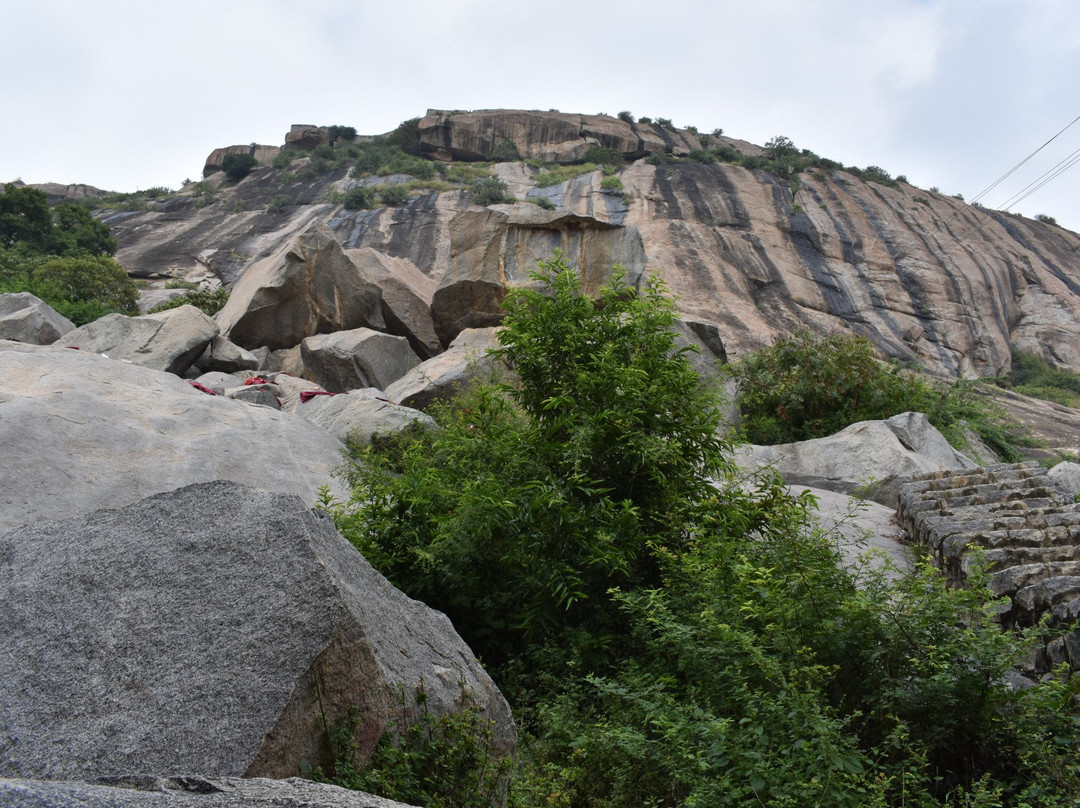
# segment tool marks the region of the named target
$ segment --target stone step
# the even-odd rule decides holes
[[[989,572],[996,572],[1009,567],[1030,564],[1063,561],[1080,561],[1080,545],[1061,545],[1052,547],[1030,546],[1000,547],[986,550],[981,554],[981,561]],[[980,560],[980,554],[968,553],[959,557],[959,572],[966,577]]]
[[[1034,587],[1048,580],[1074,578],[1077,583],[1077,592],[1080,593],[1080,560],[1061,561],[1018,565],[990,575],[989,584],[991,591],[998,596],[1014,596],[1022,589]]]
[[[1018,617],[1024,618],[1024,622],[1034,623],[1043,612],[1052,610],[1055,605],[1064,604],[1074,599],[1080,598],[1080,576],[1072,575],[1063,575],[1045,578],[1037,582],[1019,589],[1012,597]]]

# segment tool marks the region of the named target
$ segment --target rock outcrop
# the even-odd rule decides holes
[[[362,760],[403,713],[417,709],[417,691],[424,693],[423,708],[438,715],[473,706],[493,724],[497,755],[511,753],[517,734],[506,702],[445,617],[396,590],[336,531],[329,516],[312,511],[295,495],[272,494],[221,481],[186,487],[126,506],[69,520],[34,524],[0,537],[4,574],[0,582],[0,678],[7,694],[0,704],[0,776],[42,779],[88,778],[141,772],[163,775],[190,770],[205,776],[289,777],[331,761],[327,730],[349,721]]]
[[[451,222],[449,263],[434,293],[431,308],[437,335],[447,345],[464,329],[497,326],[503,315],[501,304],[510,288],[536,285],[530,276],[537,268],[537,262],[549,258],[557,249],[562,251],[569,263],[581,269],[584,291],[594,295],[611,276],[613,265],[625,267],[625,281],[632,287],[640,281],[646,262],[645,250],[636,228],[613,225],[590,216],[543,210],[533,205],[500,205],[459,213]]]
[[[0,533],[41,520],[77,516],[100,508],[124,506],[147,496],[199,481],[230,480],[257,488],[297,494],[307,503],[315,502],[320,485],[335,483],[332,473],[341,463],[343,446],[322,429],[291,415],[202,393],[177,376],[101,357],[88,352],[0,342],[0,445],[4,446],[0,474]]]
[[[120,778],[103,778],[98,782],[46,781],[0,778],[0,803],[7,808],[411,808],[403,804],[372,795],[298,778],[275,780],[263,778],[209,778],[198,776],[128,776]]]
[[[445,352],[416,366],[399,379],[385,388],[386,396],[391,400],[408,407],[424,410],[435,402],[448,400],[461,391],[473,380],[490,375],[495,369],[496,365],[487,355],[488,350],[497,346],[496,327],[481,329],[466,329],[459,333]]]
[[[215,149],[207,158],[204,165],[203,173],[204,177],[222,170],[225,158],[232,154],[245,155],[250,155],[255,158],[260,165],[270,165],[279,152],[280,147],[252,144],[250,145],[237,145]]]
[[[1080,235],[1043,223],[967,205],[959,199],[900,183],[895,188],[864,181],[847,172],[818,169],[800,173],[798,183],[736,165],[683,163],[655,166],[640,160],[617,171],[621,192],[600,187],[605,178],[599,170],[544,189],[536,187],[537,170],[518,162],[512,171],[515,194],[556,204],[556,214],[634,227],[641,236],[647,272],[657,272],[677,296],[685,320],[715,325],[731,358],[770,343],[775,336],[802,328],[820,334],[844,329],[868,336],[883,353],[951,376],[997,375],[1008,369],[1013,345],[1037,353],[1056,366],[1080,369],[1080,279],[1074,267]],[[261,209],[283,190],[272,169],[221,190],[209,206],[118,213],[106,217],[121,245],[117,258],[136,275],[212,276],[230,284],[286,245],[315,222],[327,223],[345,249],[369,248],[391,258],[407,259],[436,285],[449,275],[463,305],[468,303],[465,285],[478,281],[462,275],[454,232],[477,228],[476,211],[458,191],[422,193],[400,207],[352,212],[322,201],[327,191],[345,187],[347,167],[320,179],[288,186],[295,205],[271,215]],[[627,153],[697,148],[693,134],[603,117],[515,111],[490,112],[428,115],[420,125],[421,140],[432,154],[485,157],[501,137],[511,140],[522,155],[566,160],[594,144]],[[439,338],[444,346],[459,328],[493,324],[498,292],[476,288],[484,312],[475,322],[447,322],[443,299]],[[530,268],[561,241],[545,237],[517,258]],[[487,231],[493,251],[501,254],[506,235],[514,242],[514,222]],[[758,147],[721,137],[715,141],[751,155]],[[258,347],[234,335],[239,345]]]
[[[866,421],[853,424],[831,436],[794,443],[771,446],[746,446],[737,451],[736,462],[740,467],[752,471],[766,466],[774,468],[787,482],[846,493],[856,492],[885,506],[896,507],[901,478],[924,472],[975,468],[976,464],[955,450],[921,413],[904,413],[882,421]]]
[[[75,329],[74,324],[39,298],[29,293],[16,293],[0,294],[0,339],[17,341],[42,345],[49,344]]]
[[[193,305],[185,305],[158,313],[131,317],[118,314],[110,314],[63,335],[55,344],[105,355],[109,358],[181,376],[203,352],[219,331],[218,324]]]
[[[216,316],[222,331],[232,341],[246,348],[266,346],[272,349],[292,348],[308,336],[363,327],[385,330],[381,292],[376,286],[363,278],[357,266],[345,253],[329,229],[321,223],[314,223],[274,255],[252,267],[234,288],[227,303]]]
[[[330,392],[343,392],[368,387],[384,389],[421,362],[404,337],[398,337],[365,328],[306,337],[301,344],[301,354],[306,376]]]

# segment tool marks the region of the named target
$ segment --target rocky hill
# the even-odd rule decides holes
[[[483,273],[511,284],[575,233],[586,243],[602,233],[606,248],[572,258],[634,260],[633,273],[660,275],[676,295],[686,320],[716,327],[728,352],[735,355],[770,342],[775,334],[800,328],[822,333],[842,329],[866,335],[886,354],[950,375],[989,375],[1008,370],[1011,346],[1039,354],[1055,365],[1080,369],[1080,236],[1056,226],[986,209],[899,181],[874,182],[835,167],[817,167],[783,176],[726,162],[692,162],[704,147],[744,157],[762,155],[762,148],[730,138],[603,116],[502,110],[464,113],[430,111],[414,128],[413,151],[455,164],[502,159],[490,168],[516,199],[554,209],[547,211],[523,204],[480,207],[453,184],[417,182],[407,174],[352,179],[348,165],[325,160],[330,127],[294,126],[282,147],[238,146],[216,149],[207,159],[207,179],[137,209],[105,214],[121,245],[118,257],[133,275],[146,278],[187,277],[233,285],[246,270],[315,222],[325,223],[345,249],[368,248],[414,265],[441,292],[469,273]],[[403,204],[350,211],[338,203],[344,191],[362,185],[404,184],[410,191]],[[617,150],[627,162],[610,177],[600,170],[566,171],[554,185],[541,182],[551,164],[581,163],[591,148]],[[251,153],[261,165],[235,185],[217,170],[228,153]],[[465,325],[491,325],[488,321],[445,325],[438,335],[445,345]],[[282,149],[298,159],[274,169]]]

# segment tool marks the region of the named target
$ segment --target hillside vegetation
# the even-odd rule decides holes
[[[1080,796],[1076,682],[1056,678],[1028,690],[1011,688],[1007,676],[1035,638],[1000,631],[984,587],[950,590],[929,567],[895,581],[869,568],[843,569],[831,538],[809,526],[810,497],[790,498],[778,479],[738,480],[720,437],[716,392],[702,385],[668,331],[677,315],[656,278],[637,293],[614,278],[595,305],[581,293],[580,278],[557,256],[537,276],[545,291],[515,291],[509,298],[499,354],[521,382],[481,384],[437,413],[441,429],[407,434],[358,452],[350,474],[353,499],[333,508],[340,530],[400,588],[448,614],[512,701],[524,735],[508,796],[512,806],[743,806],[1074,805]],[[480,726],[430,726],[366,770],[343,758],[339,780],[355,785],[378,781],[387,795],[435,806],[484,804],[491,791],[448,792],[440,760],[469,760],[476,770],[491,771]],[[458,775],[463,790],[480,781]]]

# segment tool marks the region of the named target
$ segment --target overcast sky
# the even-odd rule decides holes
[[[825,157],[858,166],[877,165],[920,186],[971,199],[1080,115],[1080,4],[1073,0],[628,0],[122,0],[0,0],[0,181],[84,183],[122,192],[198,179],[205,157],[216,147],[255,142],[279,146],[292,123],[353,125],[362,134],[379,134],[429,109],[519,108],[661,117],[759,143],[779,133]],[[1073,168],[1012,209],[1030,216],[1043,212],[1080,231],[1080,168]],[[1003,208],[1008,199],[1080,148],[1079,122],[982,200],[990,208]]]

